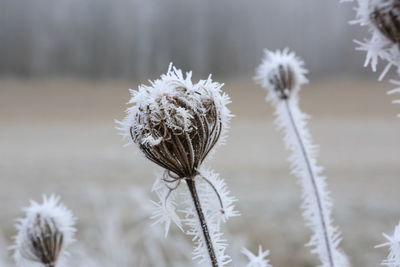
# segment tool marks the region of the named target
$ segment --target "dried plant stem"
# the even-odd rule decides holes
[[[211,262],[212,266],[213,267],[218,267],[218,262],[209,231],[201,205],[198,194],[197,192],[195,183],[194,178],[187,178],[186,181],[187,184],[192,197],[193,201],[203,233],[205,242],[207,247]]]
[[[316,177],[311,165],[310,158],[304,144],[304,142],[300,133],[297,125],[294,119],[290,104],[288,99],[284,99],[284,101],[288,116],[292,125],[294,132],[302,152],[303,157],[305,162],[307,166],[307,170],[309,175],[317,204],[319,215],[321,225],[323,229],[323,233],[327,252],[329,259],[329,263],[331,267],[335,266],[332,253],[331,242],[329,242],[329,237],[328,233],[327,224],[325,220],[325,216],[323,207],[321,199],[321,194],[317,185],[316,181]]]

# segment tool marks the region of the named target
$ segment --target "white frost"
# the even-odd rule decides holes
[[[362,41],[355,40],[355,43],[359,46],[355,49],[366,53],[366,57],[364,67],[370,65],[373,71],[376,72],[379,60],[385,61],[387,65],[382,72],[378,80],[382,80],[389,70],[391,66],[400,67],[400,53],[398,45],[388,40],[376,27],[371,19],[371,13],[377,8],[381,9],[388,8],[394,4],[397,0],[356,0],[356,18],[349,23],[354,24],[358,24],[366,28],[370,34],[369,38]]]
[[[263,251],[262,247],[260,246],[259,245],[258,254],[258,255],[253,254],[252,252],[245,248],[243,248],[241,252],[248,258],[248,264],[245,266],[248,267],[272,267],[272,266],[269,262],[268,257],[270,253],[269,251]]]
[[[387,242],[377,246],[375,247],[381,247],[388,246],[389,248],[389,253],[387,257],[382,263],[382,265],[390,267],[400,267],[400,222],[396,227],[394,232],[392,236],[386,235],[388,234],[383,234],[383,236],[389,241]]]
[[[185,233],[191,237],[195,244],[193,252],[193,258],[201,264],[210,264],[209,256],[202,230],[191,196],[189,192],[178,194],[176,189],[169,192],[170,188],[176,186],[162,181],[163,175],[159,174],[153,187],[153,191],[158,195],[158,202],[152,202],[156,205],[152,217],[156,223],[163,223],[167,233],[172,222],[182,229],[185,225]],[[232,259],[226,254],[227,242],[223,237],[222,229],[222,224],[232,217],[239,216],[239,212],[235,210],[234,203],[238,200],[231,195],[224,180],[220,178],[218,174],[208,169],[201,169],[199,174],[195,179],[198,194],[208,227],[215,252],[220,266],[226,266]],[[182,203],[182,208],[177,211],[178,201]],[[219,200],[218,196],[219,194],[223,207],[222,209]],[[214,187],[214,188],[205,180],[206,178]]]

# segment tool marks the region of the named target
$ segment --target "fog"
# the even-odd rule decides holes
[[[307,66],[314,75],[359,74],[362,70],[362,53],[354,51],[353,39],[359,35],[357,26],[348,25],[348,21],[353,18],[354,12],[350,4],[340,4],[335,0],[326,1],[316,0],[204,0],[200,1],[188,0],[56,0],[0,0],[0,75],[35,76],[64,76],[142,79],[164,71],[171,60],[182,69],[192,69],[197,74],[205,75],[211,73],[219,76],[230,77],[252,74],[264,48],[276,49],[286,47],[292,48],[305,59]]]

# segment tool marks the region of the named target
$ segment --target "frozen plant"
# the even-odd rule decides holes
[[[379,80],[382,80],[392,66],[397,67],[397,74],[400,75],[400,0],[356,0],[357,4],[356,11],[356,19],[350,22],[353,24],[359,24],[362,26],[366,26],[371,36],[363,41],[354,40],[359,46],[355,49],[366,52],[365,67],[371,65],[372,70],[375,72],[377,68],[378,61],[382,60],[388,63],[380,75]],[[399,92],[398,88],[388,92],[388,94]],[[396,81],[390,81],[398,86],[399,82]],[[393,103],[400,103],[400,100],[394,100]]]
[[[213,148],[224,140],[232,115],[226,106],[230,101],[228,96],[220,90],[223,84],[212,81],[211,76],[194,84],[191,79],[192,73],[188,71],[185,75],[171,64],[166,74],[161,75],[160,79],[150,82],[150,85],[140,85],[137,91],[131,90],[132,98],[130,99],[126,117],[122,122],[117,122],[122,135],[130,139],[130,143],[136,144],[144,156],[164,169],[164,171],[153,187],[159,198],[154,217],[157,221],[165,223],[167,231],[171,220],[179,226],[183,224],[190,228],[185,232],[191,236],[195,244],[193,255],[201,263],[207,263],[213,267],[224,266],[230,262],[230,258],[225,252],[227,244],[221,234],[221,224],[229,218],[238,214],[233,207],[234,198],[230,197],[224,181],[212,172],[200,168],[202,163],[209,155]],[[183,221],[176,212],[176,190],[182,182],[186,183],[189,192],[186,197]]]
[[[45,267],[56,267],[62,261],[66,254],[66,249],[74,240],[75,227],[74,227],[75,219],[72,214],[60,201],[59,197],[53,195],[49,197],[43,196],[42,204],[31,200],[30,206],[24,209],[25,213],[25,217],[18,220],[16,227],[18,232],[15,238],[14,253],[14,258],[18,266],[26,266],[27,263],[32,262],[37,263]]]
[[[357,0],[356,17],[351,23],[367,27],[371,35],[370,38],[360,41],[355,41],[359,46],[356,50],[365,51],[366,54],[365,66],[371,65],[372,70],[376,72],[378,61],[381,60],[386,61],[387,65],[378,79],[382,80],[390,68],[391,66],[400,67],[400,52],[399,48],[400,44],[400,0]]]
[[[303,61],[287,49],[274,52],[265,49],[265,54],[261,64],[257,69],[257,73],[255,78],[258,83],[268,91],[267,100],[272,103],[275,109],[276,118],[275,122],[278,128],[283,131],[286,148],[292,152],[289,159],[293,174],[299,178],[299,182],[302,188],[303,207],[303,216],[313,233],[310,241],[308,245],[313,247],[312,252],[318,254],[321,263],[321,267],[343,267],[348,266],[347,258],[338,246],[341,239],[340,234],[337,228],[333,226],[332,217],[332,202],[326,187],[326,179],[322,174],[322,168],[317,165],[316,158],[316,147],[312,143],[311,136],[307,128],[307,123],[308,115],[302,113],[299,107],[299,98],[298,94],[301,86],[308,82]]]
[[[386,235],[388,234],[383,234],[383,236],[389,241],[387,242],[377,246],[375,247],[381,247],[388,246],[389,248],[389,253],[387,257],[381,264],[390,267],[400,267],[400,222],[396,227],[394,232],[392,236]]]

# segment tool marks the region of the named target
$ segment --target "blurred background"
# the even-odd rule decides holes
[[[380,232],[391,233],[400,218],[399,172],[400,121],[394,117],[399,111],[385,92],[394,86],[386,82],[377,82],[378,74],[363,68],[364,54],[354,50],[353,39],[363,39],[366,33],[360,27],[347,24],[355,16],[352,4],[340,4],[336,1],[304,0],[218,0],[150,0],[146,1],[134,0],[0,0],[0,231],[4,236],[4,247],[12,242],[14,218],[22,215],[20,208],[27,205],[29,199],[40,200],[41,194],[58,193],[79,219],[78,232],[82,246],[92,246],[92,256],[107,257],[100,248],[94,246],[87,229],[94,229],[107,218],[115,216],[131,219],[139,209],[127,207],[125,198],[141,190],[147,198],[154,179],[155,166],[142,158],[134,147],[123,147],[124,141],[116,134],[114,119],[122,119],[129,96],[127,89],[156,78],[165,71],[171,61],[184,70],[193,70],[195,79],[203,78],[212,73],[215,80],[225,83],[225,89],[234,101],[230,106],[235,116],[227,145],[220,150],[209,164],[226,179],[232,193],[239,198],[238,207],[243,215],[227,223],[233,246],[243,242],[254,250],[260,244],[271,251],[271,260],[274,266],[314,266],[318,263],[305,246],[310,233],[303,223],[300,209],[300,190],[290,172],[281,136],[273,125],[273,110],[264,100],[265,92],[252,82],[252,78],[265,48],[278,49],[289,47],[305,60],[311,82],[301,92],[301,108],[312,116],[310,127],[315,141],[321,147],[320,162],[324,167],[335,204],[334,217],[344,234],[343,246],[355,266],[376,267],[386,255],[387,250],[372,248],[385,241]],[[127,260],[118,264],[101,261],[100,266],[135,266]],[[129,236],[120,234],[116,242],[124,243]],[[3,252],[3,266],[7,266],[8,252]],[[158,266],[143,259],[141,266]],[[108,258],[122,259],[116,254]],[[136,227],[130,226],[134,236]],[[179,266],[172,263],[164,266]]]

